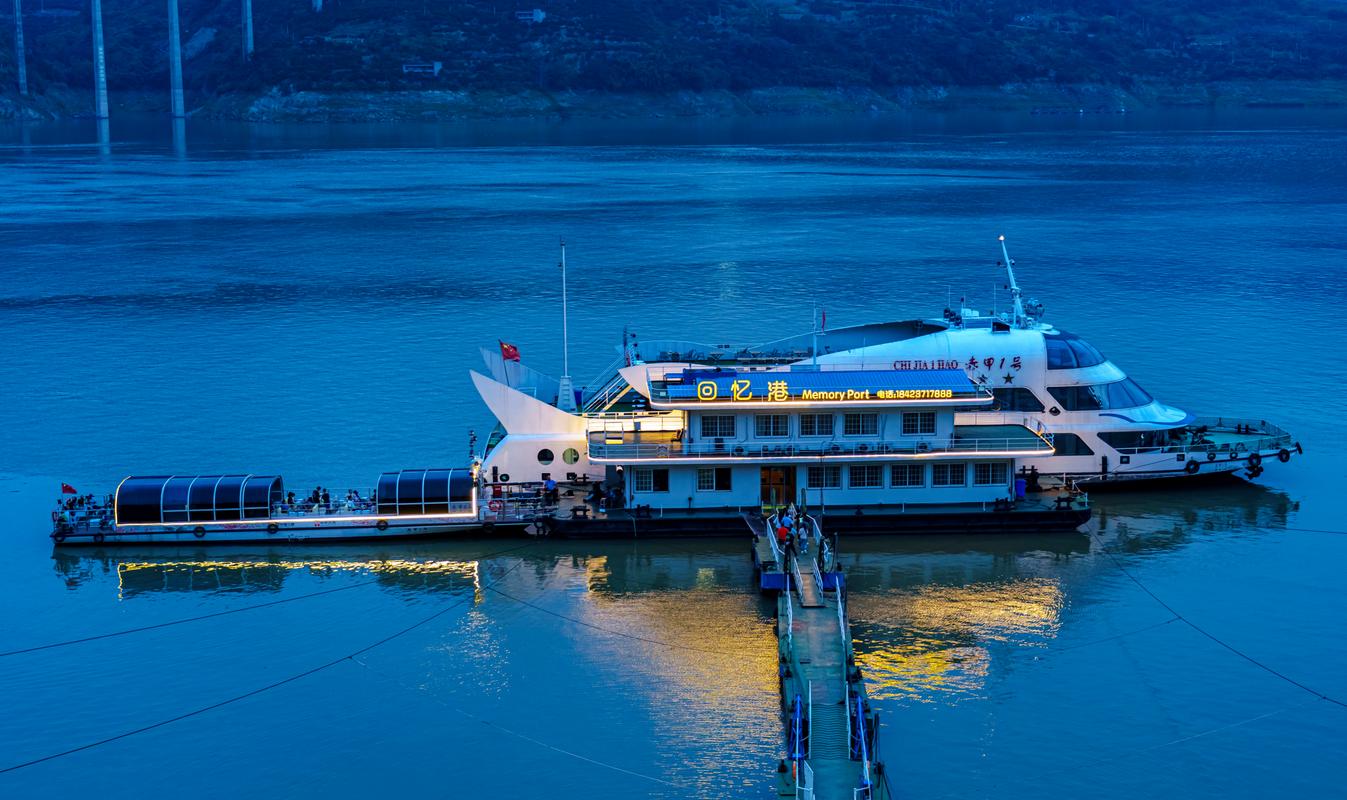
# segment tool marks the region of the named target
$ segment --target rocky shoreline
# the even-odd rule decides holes
[[[354,92],[285,91],[277,87],[259,95],[233,95],[188,98],[193,117],[258,122],[316,122],[323,123],[487,120],[492,119],[629,119],[873,115],[912,111],[958,111],[975,110],[1036,113],[1112,113],[1152,108],[1347,107],[1347,81],[1274,81],[1185,85],[1137,84],[1125,87],[1090,84],[1011,84],[995,87],[894,87],[883,91],[866,87],[822,89],[776,87],[740,92],[681,92],[657,95],[586,92],[477,92],[433,89],[414,91]],[[24,99],[12,94],[0,96],[0,119],[48,120],[89,116],[92,103],[88,91],[66,90]],[[167,112],[167,94],[138,93],[113,94],[113,112]]]

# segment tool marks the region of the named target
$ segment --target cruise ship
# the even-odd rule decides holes
[[[960,451],[958,443],[998,437],[1028,445],[1007,445],[1000,455],[1028,485],[1093,488],[1161,479],[1189,480],[1221,474],[1257,478],[1268,464],[1288,462],[1303,450],[1288,432],[1263,418],[1239,416],[1199,417],[1156,400],[1089,342],[1044,320],[1042,304],[1022,297],[1003,238],[1001,245],[1011,307],[1000,314],[948,308],[938,317],[815,330],[753,346],[717,345],[681,340],[640,341],[625,331],[617,361],[589,387],[574,389],[569,378],[555,379],[523,365],[510,350],[482,350],[490,376],[473,373],[477,389],[500,422],[482,462],[484,480],[549,478],[615,482],[614,467],[637,470],[640,479],[623,481],[630,503],[664,499],[695,510],[705,498],[698,490],[670,484],[667,498],[647,498],[652,462],[732,469],[737,465],[778,472],[784,463],[789,479],[761,477],[759,498],[736,482],[720,500],[768,502],[771,481],[779,499],[801,501],[810,474],[835,461],[850,470],[849,455],[882,462],[884,492],[854,494],[834,485],[835,502],[948,502],[948,471],[935,465],[952,457],[962,465],[971,502],[982,502],[973,482],[984,451]],[[949,389],[954,394],[917,415],[910,400],[886,404],[879,393],[899,387]],[[763,394],[773,379],[787,384],[776,408]],[[758,420],[774,408],[791,410],[783,424]],[[896,472],[919,482],[900,491]],[[689,472],[687,479],[705,483],[717,478]],[[900,461],[927,464],[920,476]],[[695,393],[704,384],[711,400]]]

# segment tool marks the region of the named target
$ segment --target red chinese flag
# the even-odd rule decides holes
[[[520,354],[518,348],[514,345],[498,340],[501,352],[502,358],[507,361],[521,362]]]
[[[74,487],[67,483],[61,483],[61,493],[75,495],[79,493],[77,491]]]

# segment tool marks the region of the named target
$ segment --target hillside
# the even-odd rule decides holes
[[[554,0],[534,8],[479,0],[254,0],[255,54],[249,62],[242,59],[239,0],[181,0],[185,82],[191,107],[247,117],[299,93],[320,112],[337,95],[359,96],[358,105],[434,92],[463,114],[488,105],[503,113],[547,113],[561,94],[595,97],[708,97],[705,110],[733,110],[734,100],[791,87],[782,103],[824,96],[859,107],[881,102],[935,102],[960,89],[990,87],[1012,94],[1021,89],[1089,86],[1146,97],[1176,86],[1186,98],[1199,86],[1275,83],[1301,85],[1347,79],[1347,3],[1336,0],[920,0],[914,2],[717,0]],[[88,0],[24,0],[29,81],[37,98],[89,90],[92,70]],[[109,87],[115,92],[167,94],[164,0],[104,0]],[[16,83],[13,47],[0,48],[0,83],[11,96]]]

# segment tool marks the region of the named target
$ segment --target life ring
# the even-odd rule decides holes
[[[1215,461],[1217,457],[1216,451],[1208,451],[1207,457],[1208,461]]]
[[[736,456],[740,456],[744,455],[745,449],[741,446],[736,446],[733,450],[733,454]]]
[[[1257,452],[1252,452],[1248,457],[1248,464],[1251,466],[1258,466],[1261,464],[1262,458],[1261,454]]]
[[[499,513],[503,508],[503,502],[498,499],[492,499],[488,504],[489,510],[495,513]]]
[[[383,531],[387,530],[388,526],[387,520],[381,519],[376,522],[376,527],[379,531]]]
[[[203,538],[206,534],[206,529],[202,526],[198,526],[194,529],[193,533],[196,538]]]
[[[1190,459],[1185,466],[1185,471],[1187,474],[1194,475],[1200,471],[1200,464],[1196,460]]]
[[[93,536],[93,541],[96,543],[103,543],[105,539],[105,535],[102,533],[95,533]]]
[[[1279,452],[1277,457],[1281,463],[1288,463],[1291,457],[1291,454],[1289,450],[1283,447]]]
[[[668,447],[664,445],[658,445],[655,452],[657,457],[666,457],[669,452]]]
[[[278,532],[279,528],[278,524],[273,522],[267,525],[266,530],[268,534],[274,534]]]

